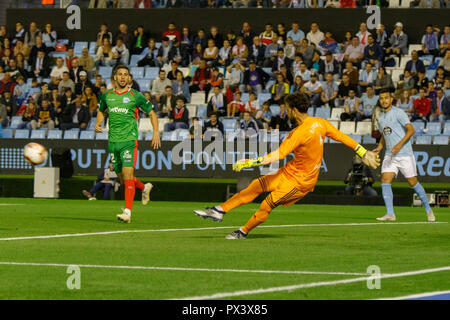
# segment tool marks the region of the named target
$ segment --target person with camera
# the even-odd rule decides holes
[[[344,181],[347,185],[345,189],[345,195],[354,195],[361,196],[359,195],[370,196],[376,196],[378,195],[376,191],[371,187],[374,181],[373,176],[369,167],[363,164],[361,158],[356,155],[353,160],[353,164],[346,177]]]

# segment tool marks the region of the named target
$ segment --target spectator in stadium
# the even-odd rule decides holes
[[[442,108],[443,110],[443,103],[446,98],[442,89],[443,88],[440,88],[436,90],[436,97],[431,100],[431,112],[430,121],[435,122],[439,122],[444,126],[446,120]]]
[[[259,38],[257,34],[252,30],[250,24],[247,22],[243,22],[241,31],[239,33],[239,37],[240,35],[243,39],[244,43],[247,47],[247,48],[251,48],[252,44],[254,44],[254,38],[257,37]]]
[[[158,107],[158,117],[168,117],[169,115],[175,107],[176,103],[176,98],[177,98],[173,93],[172,87],[168,85],[165,89],[165,93],[161,96],[160,101]]]
[[[254,119],[258,110],[259,112],[260,106],[260,104],[258,100],[257,101],[257,96],[254,92],[250,92],[249,95],[249,99],[245,104],[244,110],[250,112],[251,115]]]
[[[433,81],[429,81],[426,90],[426,95],[432,102],[437,96],[437,91],[435,89],[434,83]]]
[[[285,96],[289,94],[290,89],[283,76],[284,75],[278,74],[276,77],[276,83],[271,86],[270,92],[272,96],[272,98],[268,101],[272,104],[279,104],[283,102]]]
[[[14,90],[15,82],[12,80],[9,72],[5,72],[3,79],[0,82],[0,94],[5,94],[3,93],[8,92],[12,94]]]
[[[78,58],[77,61],[80,68],[88,73],[88,75],[92,75],[93,72],[95,67],[95,62],[93,57],[89,55],[89,52],[87,48],[83,48],[81,57]]]
[[[415,81],[414,78],[408,70],[405,70],[404,72],[403,79],[402,79],[397,82],[397,86],[399,90],[402,89],[407,89],[409,90],[414,88]]]
[[[217,61],[217,65],[223,66],[227,67],[231,62],[231,48],[229,40],[225,39],[224,41],[223,39],[223,46],[218,51]]]
[[[363,164],[361,158],[355,154],[353,161],[352,167],[349,171],[344,181],[344,183],[348,185],[345,188],[345,194],[350,195],[376,197],[378,194],[372,187],[374,180],[373,176],[369,167]]]
[[[277,73],[278,74],[284,75],[283,76],[288,84],[291,85],[294,81],[292,74],[289,69],[288,69],[286,65],[281,65],[280,67],[280,71],[277,71],[273,72],[273,74],[276,78]]]
[[[295,73],[295,77],[299,76],[302,78],[303,82],[306,82],[310,80],[311,72],[311,71],[307,69],[307,66],[305,62],[301,62],[299,66],[299,70]]]
[[[357,86],[358,84],[359,79],[359,75],[358,68],[354,66],[352,62],[348,61],[345,64],[345,69],[343,70],[343,74],[347,75],[351,84]]]
[[[414,78],[419,72],[425,73],[425,67],[423,62],[419,59],[419,55],[417,51],[413,50],[411,53],[411,58],[412,59],[407,62],[405,67],[405,71],[408,70]]]
[[[184,80],[183,73],[179,70],[176,74],[176,80],[172,81],[172,87],[174,95],[178,96],[182,96],[184,97],[186,102],[190,102],[191,98],[190,96],[189,85],[185,79]]]
[[[110,194],[111,190],[117,191],[120,184],[117,174],[114,170],[113,164],[110,160],[108,168],[105,169],[103,173],[98,176],[96,183],[90,191],[84,190],[83,189],[82,194],[88,198],[88,200],[97,200],[95,194],[99,191],[103,189],[104,191],[103,200],[110,200]]]
[[[36,105],[34,101],[29,101],[28,106],[27,105],[24,112],[22,115],[22,121],[23,122],[18,125],[17,129],[28,129],[28,130],[32,129],[31,125],[31,121],[35,118],[36,110]]]
[[[281,70],[281,66],[285,65],[287,69],[290,69],[292,62],[292,60],[291,60],[285,56],[284,51],[282,48],[278,48],[276,54],[275,58],[272,62],[271,68],[273,73],[274,73]]]
[[[290,121],[287,112],[287,110],[284,103],[280,103],[280,114],[276,116],[272,116],[271,120],[269,124],[269,131],[275,130],[284,131],[290,131],[291,129]]]
[[[348,61],[353,63],[354,65],[359,66],[360,66],[361,62],[364,57],[364,47],[360,42],[358,37],[354,36],[352,39],[351,45],[349,45],[346,49],[344,53],[344,62]]]
[[[377,94],[378,95],[381,90],[384,89],[388,89],[392,92],[394,92],[394,86],[391,75],[387,73],[385,67],[381,66],[379,66],[374,85],[376,95]]]
[[[242,37],[237,37],[236,40],[236,44],[232,47],[231,54],[231,58],[233,62],[239,61],[242,65],[245,65],[248,57],[248,49],[246,45],[244,44],[243,39]]]
[[[107,1],[105,0],[90,0],[89,3],[88,8],[91,9],[106,9],[107,7]]]
[[[292,61],[295,59],[296,49],[295,45],[292,39],[293,38],[288,37],[286,41],[286,43],[283,49],[284,51],[285,56],[291,60]]]
[[[306,38],[311,45],[311,43],[315,44],[316,47],[318,47],[321,40],[322,41],[324,38],[324,34],[321,30],[320,32],[319,25],[315,22],[314,21],[311,25],[311,29],[306,36]]]
[[[299,23],[297,22],[293,22],[291,26],[292,29],[287,33],[287,37],[290,37],[293,41],[296,46],[300,46],[300,41],[304,39],[305,39],[305,35],[303,31],[299,28]]]
[[[320,101],[321,93],[323,89],[321,84],[318,80],[318,77],[316,73],[312,73],[309,81],[304,84],[304,89],[305,87],[304,94],[305,92],[308,96],[310,100],[312,106],[316,107],[320,105]]]
[[[65,71],[67,72],[63,72],[63,76],[61,81],[59,82],[58,89],[60,95],[64,93],[65,89],[69,88],[73,91],[71,92],[75,92],[75,83],[70,79],[70,75],[69,72]]]
[[[0,103],[4,105],[6,108],[7,116],[10,118],[15,115],[18,109],[17,103],[15,98],[12,93],[8,92],[10,91],[5,91],[0,99]]]
[[[114,0],[113,3],[113,7],[116,8],[129,9],[134,7],[134,4],[135,0]]]
[[[98,101],[97,97],[93,92],[91,87],[87,86],[84,90],[83,99],[87,100],[86,101],[86,104],[89,110],[90,116],[92,117],[96,117],[97,113],[98,105]]]
[[[152,0],[135,0],[134,4],[134,8],[137,9],[148,9],[153,8],[153,5]]]
[[[168,64],[177,54],[175,47],[171,44],[169,38],[165,36],[162,40],[162,44],[158,50],[157,56],[157,60],[156,61],[159,67],[162,68],[164,64]]]
[[[243,77],[243,81],[239,88],[240,92],[245,92],[256,91],[259,96],[265,86],[266,82],[270,79],[270,76],[259,67],[257,67],[255,60],[249,60],[249,67],[244,73]]]
[[[450,49],[447,49],[444,56],[441,60],[438,65],[439,67],[443,67],[447,76],[450,75]]]
[[[90,113],[88,107],[83,103],[82,98],[79,94],[75,99],[75,101],[70,104],[63,110],[62,118],[62,122],[59,127],[63,130],[66,130],[74,128],[78,128],[81,130],[85,130],[90,120]]]
[[[49,51],[45,45],[42,40],[42,36],[38,35],[35,40],[36,43],[35,44],[31,49],[29,56],[29,60],[28,60],[30,64],[36,59],[38,51],[42,50],[43,51],[47,53]]]
[[[272,114],[270,110],[270,103],[267,101],[262,104],[262,108],[256,113],[255,119],[261,123],[264,129],[268,129],[269,127],[270,122],[272,118]]]
[[[364,47],[368,45],[368,36],[371,35],[367,28],[367,24],[364,22],[363,21],[360,25],[360,27],[358,33],[355,35],[358,37],[359,41],[360,44]]]
[[[223,79],[223,75],[216,66],[215,68],[212,68],[212,77],[210,83],[212,87],[217,86],[218,86],[222,89],[224,86]]]
[[[318,48],[320,51],[321,55],[323,55],[327,53],[333,53],[331,54],[337,53],[338,45],[337,41],[331,36],[333,36],[331,32],[327,31],[325,34],[325,38],[319,42]]]
[[[123,41],[122,37],[119,36],[116,40],[116,45],[111,49],[112,55],[112,57],[114,61],[114,65],[120,64],[127,65],[128,65],[129,57],[130,56],[129,51],[125,45]]]
[[[222,35],[219,32],[219,30],[217,26],[211,26],[210,30],[210,34],[208,36],[208,40],[212,39],[213,40],[214,40],[215,45],[220,46],[220,44],[222,44],[224,39]]]
[[[420,0],[418,8],[440,8],[441,6],[441,4],[439,0]]]
[[[96,47],[98,48],[102,46],[104,42],[104,38],[108,38],[109,42],[112,43],[113,39],[112,31],[111,33],[109,30],[108,24],[104,23],[100,25],[100,30],[97,34],[97,40]]]
[[[271,23],[266,23],[265,25],[265,29],[259,36],[263,45],[267,46],[273,42],[273,37],[275,34],[272,29],[273,27]]]
[[[174,41],[176,38],[179,43],[181,40],[181,36],[180,32],[176,29],[175,23],[172,22],[168,24],[168,29],[164,32],[162,36],[163,38],[166,37],[170,40],[168,41]]]
[[[370,62],[365,65],[365,69],[360,73],[359,78],[359,91],[361,94],[365,92],[367,87],[372,85],[374,84],[377,77],[377,71],[373,69],[373,66]]]
[[[210,99],[207,105],[207,115],[208,117],[212,114],[214,113],[220,116],[225,116],[227,113],[227,100],[226,96],[222,93],[220,87],[216,86],[214,87],[213,88],[213,94]]]
[[[85,71],[81,71],[79,74],[79,80],[75,85],[75,89],[74,91],[76,95],[78,95],[84,93],[87,87],[92,88],[93,85],[87,76],[87,74]]]
[[[17,66],[17,63],[15,59],[10,59],[9,62],[8,66],[6,66],[6,70],[10,75],[14,82],[19,76],[23,76],[25,78],[27,77],[26,74],[25,70]]]
[[[69,47],[67,50],[67,53],[65,57],[65,63],[66,67],[70,70],[72,67],[72,61],[73,59],[77,59],[79,57],[76,57],[74,53],[74,49],[73,47]]]
[[[122,23],[122,24],[119,25],[119,31],[118,33],[115,37],[115,39],[119,38],[119,36],[122,38],[123,42],[127,48],[131,48],[133,39],[133,35],[128,31],[128,27],[127,25]],[[130,0],[132,1],[134,0]]]
[[[277,58],[277,53],[280,48],[277,41],[278,37],[275,33],[272,38],[273,42],[272,42],[267,45],[266,46],[264,56],[264,67],[272,67],[275,62]]]
[[[242,95],[241,92],[237,91],[234,95],[234,99],[227,105],[227,117],[230,117],[239,116],[241,112],[245,111],[245,104],[241,99]]]
[[[332,108],[336,107],[335,100],[337,98],[338,94],[338,86],[334,80],[333,81],[333,76],[331,72],[327,72],[325,75],[325,82],[322,87],[323,90],[322,90],[320,98],[319,105],[325,105],[331,108]]]
[[[57,122],[60,126],[62,122],[66,120],[64,112],[69,109],[69,106],[73,103],[75,99],[75,95],[74,94],[70,88],[69,88],[65,90],[64,95],[59,98],[55,99],[53,99],[54,107],[56,111],[56,116]],[[52,90],[52,94],[53,98],[56,91],[56,95],[58,98],[59,94],[57,90],[53,90]],[[58,99],[61,102],[58,107]]]
[[[418,98],[414,100],[414,114],[412,115],[411,122],[413,122],[417,120],[421,120],[426,124],[428,122],[431,109],[431,103],[430,99],[426,96],[426,91],[424,88],[420,88],[419,91],[419,96]]]
[[[388,45],[388,38],[387,33],[385,29],[385,25],[383,24],[378,24],[376,31],[375,38],[376,43],[384,50]]]
[[[52,102],[53,102],[53,98],[59,98],[58,89],[54,89],[54,94],[53,91],[49,90],[49,86],[48,83],[44,82],[41,84],[40,92],[36,100],[38,104],[41,104],[42,99],[47,99]]]
[[[177,129],[188,129],[189,127],[189,112],[187,108],[185,107],[184,102],[184,98],[179,96],[176,99],[176,103],[175,107],[169,114],[169,118],[170,122],[165,124],[164,129],[164,131],[173,131]]]
[[[99,97],[100,95],[100,90],[102,83],[103,85],[103,80],[101,75],[97,75],[95,78],[95,82],[92,87],[94,93]]]
[[[401,109],[410,116],[414,111],[414,100],[411,96],[411,93],[409,89],[403,89],[400,94],[399,100],[398,98],[397,100],[396,107]]]
[[[28,96],[29,100],[31,98],[34,100],[36,100],[39,96],[41,93],[41,88],[38,82],[37,78],[33,78],[31,82],[31,85],[28,90]]]
[[[199,91],[204,91],[205,93],[205,102],[207,102],[207,93],[210,91],[211,87],[210,80],[211,82],[212,74],[211,70],[208,66],[205,59],[201,58],[200,61],[199,67],[195,70],[192,80],[192,84],[190,87],[190,91],[191,93]]]
[[[196,43],[198,44],[195,44],[192,53],[192,60],[191,65],[199,65],[200,63],[200,59],[202,59],[203,55],[203,49],[201,44],[200,43]]]
[[[21,106],[23,102],[27,99],[28,95],[29,87],[25,81],[24,77],[20,75],[17,79],[17,82],[15,86],[13,96],[19,106]]]
[[[192,139],[202,139],[203,137],[203,128],[201,125],[198,117],[193,117],[192,120],[192,124],[189,130],[191,140]]]
[[[166,73],[162,68],[159,72],[159,77],[153,81],[151,93],[154,98],[157,104],[158,102],[159,104],[161,96],[165,93],[165,89],[167,86],[171,86],[171,84],[172,84],[170,80],[166,78]]]
[[[194,45],[194,41],[192,36],[188,27],[183,27],[182,30],[180,45],[180,51],[182,58],[182,66],[186,67],[187,66],[189,65],[191,58]]]
[[[17,42],[18,41],[22,41],[23,43],[25,36],[25,32],[26,32],[21,22],[17,22],[16,25],[15,32],[13,36],[12,43],[14,46]]]
[[[224,129],[223,124],[222,122],[218,120],[218,114],[216,113],[211,113],[209,116],[209,120],[205,125],[203,129],[203,136],[206,141],[218,139],[218,140],[223,137],[224,137]]]
[[[440,31],[438,28],[434,27],[430,24],[431,25],[427,25],[425,35],[423,35],[421,42],[422,46],[422,50],[418,51],[418,55],[420,56],[427,55],[432,55],[436,57],[440,55],[440,50],[439,45],[438,34]]]
[[[176,75],[178,72],[182,72],[178,69],[178,63],[175,61],[171,61],[170,63],[171,69],[168,73],[167,76],[168,79],[172,81],[176,80]]]
[[[446,25],[444,28],[444,31],[440,38],[440,50],[441,56],[445,56],[446,52],[446,51],[450,50],[450,25]]]
[[[416,75],[414,80],[415,84],[413,91],[415,95],[418,92],[420,88],[425,88],[425,90],[428,86],[429,79],[426,77],[425,72],[418,72],[418,74]]]
[[[253,119],[250,112],[248,111],[244,111],[240,123],[240,130],[238,134],[238,137],[245,139],[257,138],[258,129],[259,130],[257,122]]]
[[[2,104],[0,102],[0,125],[4,128],[6,128],[8,125],[9,121],[7,116],[6,107]]]
[[[150,38],[148,41],[148,46],[145,48],[143,50],[140,54],[138,59],[137,66],[142,67],[147,66],[147,65],[151,67],[160,66],[157,62],[158,48],[156,48],[156,44],[154,39]]]
[[[445,69],[441,66],[439,66],[436,70],[436,74],[434,80],[436,89],[437,88],[441,88],[444,86],[445,78]]]
[[[42,128],[47,128],[52,131],[55,127],[55,115],[54,111],[51,107],[50,105],[50,101],[46,99],[43,99],[41,103],[41,107],[39,107],[33,120],[31,120],[30,124],[32,129],[34,130]]]
[[[76,83],[78,83],[80,80],[80,74],[83,70],[83,68],[79,66],[79,61],[78,59],[74,59],[73,61],[72,59],[72,67],[69,72],[70,78],[70,79]]]
[[[389,39],[389,45],[386,49],[386,55],[393,54],[397,55],[399,57],[402,55],[406,55],[408,52],[408,36],[403,31],[403,25],[400,21],[395,24],[395,28],[392,34]]]
[[[348,97],[345,99],[344,106],[344,112],[341,113],[340,117],[341,121],[355,121],[353,120],[359,121],[362,119],[362,115],[363,113],[360,109],[359,107],[360,101],[356,96],[355,94],[355,90],[351,89],[350,89],[348,93]]]
[[[215,46],[215,41],[212,39],[208,39],[208,45],[205,49],[203,53],[203,57],[207,63],[208,65],[213,66],[215,65],[217,60],[218,56],[219,49]]]
[[[46,47],[49,51],[54,51],[56,46],[57,37],[57,33],[56,31],[52,29],[52,25],[49,23],[47,23],[43,32],[42,33],[42,40]]]
[[[144,27],[140,24],[133,32],[133,39],[132,43],[131,54],[139,54],[144,50],[145,46],[148,43],[147,38],[144,32]]]
[[[110,42],[108,38],[106,36],[103,40],[103,45],[98,48],[96,55],[96,59],[95,64],[96,68],[99,68],[101,66],[113,66],[116,62],[114,58],[113,57],[112,47]]]
[[[24,39],[24,44],[30,48],[34,46],[36,43],[36,38],[37,36],[41,36],[41,32],[37,27],[37,26],[36,22],[31,22],[30,25],[29,30],[26,31]]]
[[[249,48],[251,49],[249,53],[249,57],[251,61],[252,60],[256,62],[257,66],[263,66],[265,58],[266,46],[261,42],[259,37],[255,36],[253,39],[253,43]]]
[[[326,73],[331,73],[335,81],[339,80],[340,68],[339,63],[335,60],[331,52],[327,52],[325,55],[325,59],[319,61],[319,78],[322,82],[323,81]]]
[[[319,71],[319,63],[321,60],[320,55],[320,51],[314,49],[313,58],[309,67],[311,72],[314,73],[318,73]]]
[[[205,30],[202,28],[198,30],[197,35],[194,39],[194,46],[197,44],[201,44],[203,50],[204,49],[207,47],[207,40],[208,40],[206,36]]]
[[[377,104],[378,100],[378,96],[376,95],[374,90],[372,86],[367,86],[366,91],[362,96],[360,100],[360,104],[358,106],[362,112],[361,120],[367,119],[371,119],[372,117],[372,111]]]
[[[384,56],[383,48],[377,43],[376,42],[374,37],[370,34],[367,37],[367,44],[364,49],[364,57],[362,62],[361,67],[364,68],[365,64],[370,62],[374,68],[378,68],[382,63]]]
[[[294,80],[293,83],[290,88],[290,94],[297,92],[301,92],[303,93],[305,89],[303,85],[303,81],[301,76],[297,75]]]

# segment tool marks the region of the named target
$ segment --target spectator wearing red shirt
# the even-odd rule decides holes
[[[340,0],[340,8],[354,8],[356,5],[356,1],[352,0]]]
[[[9,72],[6,72],[3,79],[0,82],[0,94],[2,94],[6,91],[10,92],[12,94],[14,90],[15,84],[12,80]]]
[[[419,89],[419,98],[417,98],[414,102],[414,113],[411,119],[411,122],[414,122],[416,120],[421,120],[426,124],[429,119],[430,112],[431,108],[431,100],[425,96],[426,93],[424,88],[420,88],[422,89]]]
[[[192,79],[192,84],[190,87],[190,92],[193,93],[199,91],[204,91],[205,93],[205,104],[207,101],[208,92],[210,91],[211,87],[212,74],[211,70],[208,66],[205,59],[201,58],[199,66],[196,70]]]
[[[178,41],[179,43],[181,40],[181,35],[180,33],[176,28],[174,23],[169,23],[168,28],[168,30],[163,33],[163,37],[167,37],[172,41],[173,41],[175,37]]]
[[[241,91],[240,93],[239,91],[235,93],[235,99],[228,104],[227,109],[227,116],[230,117],[234,117],[235,115],[239,115],[242,111],[242,114],[245,110],[245,104],[242,100],[241,102]]]

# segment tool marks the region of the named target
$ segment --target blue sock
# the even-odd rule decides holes
[[[425,208],[426,212],[428,212],[432,210],[430,206],[429,205],[427,196],[425,191],[423,187],[420,183],[418,183],[413,187],[412,187],[419,197],[423,204]]]
[[[387,214],[391,216],[394,216],[393,199],[393,194],[391,186],[391,184],[382,184],[382,193],[385,204],[387,210]]]

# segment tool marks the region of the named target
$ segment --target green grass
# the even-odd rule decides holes
[[[225,241],[224,236],[245,223],[257,208],[257,204],[246,205],[230,212],[220,224],[204,220],[194,215],[192,209],[204,207],[208,203],[176,202],[152,202],[146,207],[135,201],[132,224],[126,225],[114,220],[124,202],[99,201],[26,199],[2,198],[0,204],[23,204],[18,206],[0,205],[0,238],[113,231],[229,227],[224,229],[127,233],[74,237],[5,241],[0,239],[0,262],[13,262],[116,266],[132,266],[256,270],[276,270],[365,273],[369,265],[378,265],[383,273],[395,273],[441,267],[450,265],[450,225],[433,223],[404,225],[393,223],[380,223],[376,225],[318,226],[263,228],[256,228],[245,241]],[[81,290],[67,290],[67,268],[63,266],[0,265],[0,299],[167,299],[209,295],[213,294],[354,278],[359,275],[252,273],[95,268],[81,267]],[[237,299],[367,299],[398,296],[450,289],[450,270],[426,274],[381,280],[381,290],[368,290],[365,281],[353,283],[233,297]],[[276,208],[264,225],[375,223],[375,217],[385,214],[384,207],[296,205],[286,208]],[[397,207],[398,222],[426,222],[423,208]],[[450,222],[449,208],[434,209],[439,222]]]

